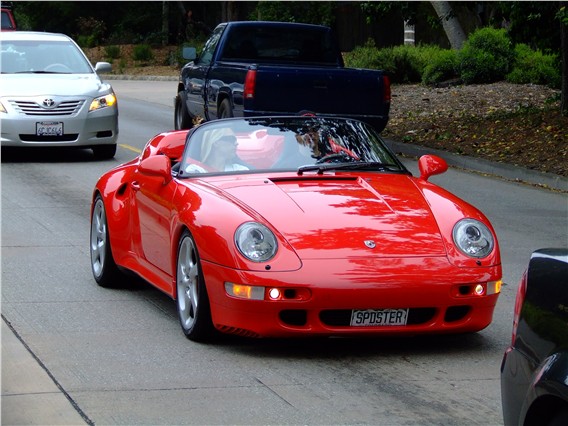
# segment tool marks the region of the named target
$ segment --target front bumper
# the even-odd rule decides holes
[[[88,110],[89,102],[85,101],[78,110],[66,115],[51,114],[33,115],[24,113],[16,107],[14,103],[2,98],[2,102],[6,109],[7,113],[0,113],[1,127],[0,145],[6,147],[59,147],[63,146],[78,147],[87,147],[116,144],[118,136],[118,112],[117,105],[90,112]],[[37,123],[61,123],[63,134],[56,136],[37,136]]]
[[[305,261],[300,271],[282,272],[251,272],[237,271],[203,261],[203,269],[210,300],[213,322],[216,328],[224,332],[256,337],[286,337],[306,335],[368,335],[372,334],[399,335],[475,332],[487,327],[491,322],[499,293],[478,296],[474,294],[475,284],[499,281],[501,277],[501,267],[457,268],[449,264],[446,258],[430,258],[426,264],[423,259],[381,259],[380,263],[374,260],[354,260],[350,261],[318,260]],[[371,326],[356,327],[350,325],[351,314],[353,309],[409,309],[407,325]],[[248,300],[229,296],[225,291],[225,282],[279,288],[285,296],[279,300]]]

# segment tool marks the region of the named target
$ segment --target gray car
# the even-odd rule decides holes
[[[17,31],[0,33],[1,52],[0,65],[0,105],[1,135],[0,142],[2,147],[69,147],[92,148],[96,159],[112,158],[116,153],[118,133],[118,109],[117,100],[111,85],[101,80],[97,72],[110,71],[111,65],[107,62],[99,62],[93,67],[84,53],[72,39],[62,34]]]

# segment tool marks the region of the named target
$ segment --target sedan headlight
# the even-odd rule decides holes
[[[263,262],[272,258],[277,253],[277,241],[272,231],[262,224],[254,222],[248,222],[239,226],[235,233],[235,243],[241,254],[251,261],[258,262]]]
[[[458,249],[468,256],[476,258],[482,258],[488,256],[494,248],[494,239],[492,234],[488,227],[478,220],[472,219],[462,219],[453,227],[453,239]]]
[[[110,94],[96,98],[92,101],[90,107],[89,106],[89,111],[93,111],[112,106],[116,104],[116,98],[114,94],[115,93],[110,93]]]

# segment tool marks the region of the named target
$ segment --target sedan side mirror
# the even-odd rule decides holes
[[[112,71],[112,65],[108,62],[97,62],[95,66],[95,71],[98,73],[103,73]]]
[[[162,177],[164,185],[168,184],[172,179],[171,160],[167,156],[163,155],[153,155],[141,161],[138,168],[138,171],[143,174],[149,176]]]
[[[420,158],[418,163],[420,174],[420,178],[427,181],[430,176],[440,174],[446,172],[448,168],[446,161],[439,157],[434,155],[425,155]]]

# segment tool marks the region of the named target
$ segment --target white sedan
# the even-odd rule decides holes
[[[110,71],[111,65],[107,62],[99,62],[93,67],[84,53],[72,39],[62,34],[17,31],[0,33],[1,52],[0,65],[0,108],[1,134],[0,143],[2,147],[52,147],[57,146],[91,148],[98,159],[112,158],[116,153],[118,133],[118,109],[117,100],[111,85],[101,80],[97,72]]]

